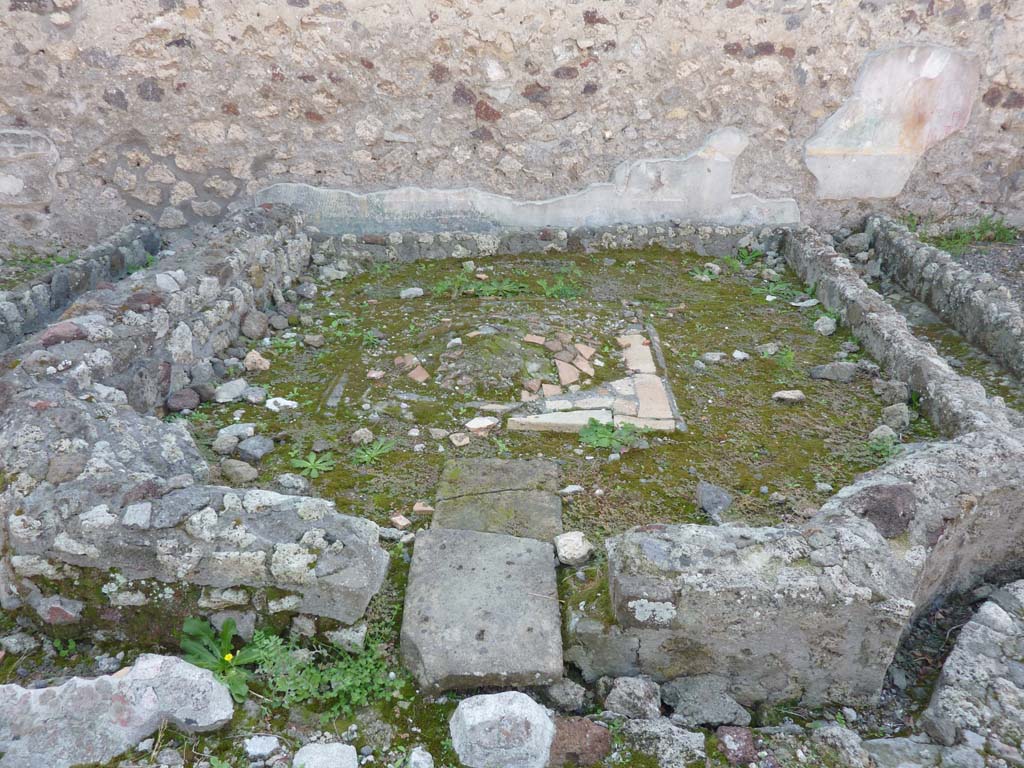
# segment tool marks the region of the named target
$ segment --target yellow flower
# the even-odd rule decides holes
[[[232,653],[228,653],[224,655],[224,660],[230,662],[232,661],[234,657]]]

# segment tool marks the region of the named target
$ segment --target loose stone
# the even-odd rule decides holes
[[[810,369],[809,374],[812,379],[833,381],[837,382],[846,383],[853,381],[858,372],[858,368],[857,364],[848,362],[833,362],[827,364],[815,366]]]
[[[263,457],[272,451],[274,447],[274,443],[271,438],[264,436],[253,436],[241,441],[238,446],[239,457],[244,461],[255,464],[259,463]]]
[[[822,336],[831,336],[836,332],[837,326],[836,321],[832,318],[826,315],[818,319],[814,324],[814,330]]]
[[[906,403],[897,403],[884,408],[882,414],[883,423],[892,429],[897,432],[902,432],[908,428],[910,424],[910,410]]]
[[[749,713],[728,694],[728,679],[713,675],[699,675],[690,677],[681,677],[662,685],[661,690],[662,701],[673,709],[672,721],[685,728],[700,726],[734,725],[745,726],[749,724],[751,719]]]
[[[258,472],[253,466],[246,462],[233,459],[225,459],[221,464],[221,469],[226,479],[233,484],[243,484],[253,482],[258,476]]]
[[[167,398],[166,403],[167,409],[172,412],[179,412],[187,410],[193,410],[200,405],[200,398],[198,393],[193,388],[184,388],[173,393]]]
[[[359,764],[358,755],[354,747],[346,744],[336,743],[329,744],[308,744],[296,752],[292,762],[292,768],[358,768]]]
[[[869,435],[869,440],[893,440],[897,439],[897,434],[890,426],[883,424],[874,429]]]
[[[248,385],[245,379],[236,379],[220,385],[216,389],[214,395],[214,400],[219,403],[224,403],[233,402],[241,399]]]
[[[774,393],[771,398],[777,402],[788,404],[794,404],[804,402],[806,398],[805,394],[800,390],[782,390]]]
[[[253,759],[264,759],[272,755],[279,750],[281,746],[279,740],[276,736],[263,734],[259,734],[245,739],[243,745],[247,756]]]
[[[374,441],[374,433],[368,428],[364,427],[356,430],[350,435],[349,439],[352,444],[359,445],[363,445],[371,443]]]
[[[464,426],[470,433],[480,436],[485,436],[497,426],[500,422],[498,418],[490,416],[472,418]]]
[[[511,691],[495,694],[472,696],[460,702],[450,722],[452,745],[461,762],[470,768],[545,768],[549,759],[551,746],[555,735],[555,725],[545,708],[535,702],[527,694]]]
[[[267,334],[269,320],[268,316],[264,313],[258,310],[254,310],[247,313],[243,319],[240,330],[243,335],[250,339],[258,339],[263,337]]]
[[[657,683],[650,679],[638,677],[621,677],[614,680],[611,690],[605,700],[604,705],[606,709],[629,718],[654,719],[661,716],[661,698],[660,689]]]
[[[583,717],[557,717],[555,721],[556,731],[551,747],[548,768],[555,768],[599,765],[612,752],[612,735],[607,727]]]
[[[585,687],[568,678],[563,678],[544,689],[544,693],[548,702],[559,711],[572,713],[581,712],[586,706],[589,694]]]
[[[247,371],[266,371],[271,367],[271,363],[256,350],[251,350],[246,355],[243,362],[244,366]]]
[[[448,437],[451,443],[456,447],[465,447],[472,441],[468,434],[461,432],[457,432],[449,435]]]
[[[593,554],[594,546],[581,531],[571,531],[556,536],[554,540],[557,557],[562,564],[570,566],[579,566],[587,562]]]
[[[731,507],[733,498],[725,489],[704,481],[699,481],[696,490],[698,507],[717,524],[722,524],[721,516]]]
[[[67,768],[81,764],[85,754],[91,762],[105,763],[132,748],[167,723],[188,732],[210,731],[225,725],[233,716],[233,703],[227,688],[210,673],[177,658],[143,653],[131,667],[115,675],[89,679],[76,677],[57,687],[29,690],[16,685],[0,685],[0,748],[4,765]]]
[[[284,410],[297,409],[299,404],[295,401],[280,397],[274,397],[266,400],[265,405],[268,409],[275,413]]]
[[[422,365],[418,365],[408,372],[407,376],[414,381],[418,383],[424,383],[430,379],[430,374]]]

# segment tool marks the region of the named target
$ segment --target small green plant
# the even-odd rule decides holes
[[[571,280],[567,281],[564,276],[558,276],[556,279],[550,282],[544,279],[539,279],[535,281],[545,298],[552,299],[569,299],[579,297],[582,293],[582,288]]]
[[[311,451],[305,458],[299,457],[291,459],[291,467],[299,469],[302,476],[317,479],[320,475],[333,470],[336,466],[336,462],[331,452],[320,454]]]
[[[635,445],[644,432],[634,425],[625,423],[617,427],[611,424],[603,423],[591,418],[588,423],[580,432],[580,439],[583,444],[596,448],[606,448],[615,451]]]
[[[280,336],[276,336],[271,339],[270,347],[277,351],[298,349],[300,339],[296,336],[288,337]]]
[[[744,247],[737,250],[736,258],[743,266],[748,268],[753,266],[758,261],[764,257],[764,253],[756,249]]]
[[[872,457],[878,461],[883,463],[901,454],[902,448],[895,439],[888,437],[880,437],[868,441],[867,448]]]
[[[353,463],[363,466],[367,466],[375,464],[378,460],[395,449],[396,445],[395,440],[379,438],[372,443],[358,447],[353,451],[352,458]]]
[[[442,297],[447,295],[452,300],[457,299],[466,294],[472,293],[475,287],[475,281],[471,274],[464,270],[462,270],[437,282],[432,286],[431,291],[435,297]]]
[[[352,715],[356,710],[374,703],[399,697],[404,680],[400,676],[389,672],[385,657],[374,644],[357,654],[346,653],[335,646],[316,644],[310,649],[301,648],[294,642],[260,630],[255,633],[252,644],[261,691],[271,708],[289,710],[297,706],[312,707],[320,711],[324,721]]]
[[[699,268],[694,268],[689,271],[689,275],[693,278],[701,282],[709,282],[715,280],[717,276],[715,272],[710,267],[701,267]]]
[[[794,301],[800,298],[805,292],[801,289],[788,281],[783,279],[779,279],[774,281],[768,282],[753,286],[752,291],[758,295],[772,295],[779,299],[786,301]]]
[[[209,759],[210,768],[233,768],[233,766],[228,762],[220,758],[213,756],[212,755]]]
[[[475,293],[482,297],[508,297],[518,295],[526,292],[527,288],[526,284],[506,278],[494,278],[490,280],[482,282],[476,286]]]
[[[920,226],[921,222],[918,216],[912,213],[909,213],[899,218],[899,221],[904,224],[910,232],[915,233],[917,232]]]
[[[59,658],[63,660],[67,660],[73,657],[77,654],[77,642],[73,639],[63,640],[59,638],[53,639],[53,644]]]
[[[795,353],[793,349],[787,346],[780,349],[775,356],[775,360],[778,366],[783,370],[787,372],[791,372],[795,370],[796,365],[795,360]]]
[[[245,667],[256,663],[258,657],[255,649],[251,645],[234,650],[234,638],[236,634],[236,625],[233,619],[224,620],[219,633],[204,619],[190,617],[184,621],[182,632],[183,636],[180,643],[186,661],[210,671],[227,686],[235,702],[242,702],[248,697],[250,673]]]

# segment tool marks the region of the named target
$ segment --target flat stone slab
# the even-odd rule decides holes
[[[560,475],[556,463],[539,460],[466,459],[448,462],[442,474],[433,520],[433,527],[481,531],[550,541],[562,532],[562,499],[556,492]]]
[[[553,547],[549,543],[499,534],[465,530],[434,528],[417,535],[408,584],[401,635],[402,660],[427,692],[492,686],[501,687],[532,686],[550,683],[563,676],[562,644]]]
[[[545,491],[513,491],[464,496],[437,502],[433,519],[433,527],[481,531],[549,541],[563,532],[562,521],[562,500],[557,494]]]
[[[436,492],[438,502],[464,496],[514,490],[532,490],[558,492],[560,477],[560,469],[556,463],[543,460],[461,459],[448,461],[445,465]]]
[[[624,364],[627,370],[634,373],[647,374],[656,374],[656,367],[649,340],[641,334],[634,333],[618,337],[617,341],[623,351]]]
[[[544,413],[518,417],[510,417],[507,421],[507,429],[518,431],[543,431],[569,433],[578,433],[593,419],[600,423],[607,424],[612,423],[612,414],[610,410],[604,409],[594,409],[590,410],[567,411]]]

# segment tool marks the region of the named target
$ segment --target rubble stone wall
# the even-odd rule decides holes
[[[119,280],[128,274],[147,265],[160,247],[160,237],[151,226],[132,223],[104,241],[85,249],[74,261],[58,265],[47,275],[13,291],[0,291],[0,352],[47,324],[63,311],[72,300],[83,293],[96,288],[100,283]]]
[[[347,624],[358,620],[383,581],[389,562],[372,521],[339,513],[332,501],[255,489],[240,490],[208,484],[208,465],[185,426],[157,418],[167,395],[186,386],[208,383],[217,375],[212,361],[237,339],[244,318],[271,305],[282,306],[311,259],[314,244],[288,213],[238,215],[200,252],[180,252],[121,281],[81,295],[60,320],[5,353],[0,387],[0,604],[6,611],[27,607],[51,624],[75,623],[85,616],[149,605],[174,607],[180,590],[202,589],[201,607],[313,614]],[[80,594],[98,572],[101,583],[92,595]]]
[[[713,672],[728,679],[730,693],[743,704],[799,698],[807,703],[871,701],[877,696],[903,630],[916,615],[946,594],[969,588],[986,575],[1020,569],[1024,547],[1024,417],[951,369],[819,234],[809,231],[662,224],[511,233],[344,235],[328,237],[307,228],[289,210],[271,207],[235,216],[197,252],[179,252],[122,280],[79,296],[57,322],[1,355],[0,406],[0,600],[6,610],[26,606],[50,623],[74,622],[96,605],[64,593],[91,571],[104,575],[99,605],[113,610],[173,599],[173,594],[139,588],[141,582],[198,587],[202,607],[310,614],[348,624],[358,619],[383,580],[388,562],[373,522],[343,514],[325,499],[209,485],[207,466],[186,429],[154,416],[171,393],[216,380],[216,358],[232,344],[249,314],[271,305],[284,307],[312,268],[324,282],[342,278],[365,261],[459,258],[542,250],[642,247],[654,244],[724,254],[746,245],[780,253],[828,309],[838,313],[869,352],[922,397],[922,406],[950,438],[914,448],[842,489],[801,528],[680,525],[647,525],[607,540],[611,616],[566,616],[570,640],[566,655],[590,680],[602,675],[647,674],[661,680]]]
[[[961,266],[945,251],[923,243],[903,225],[885,217],[869,217],[868,228],[876,253],[880,257],[882,270],[971,341],[987,351],[1018,377],[1024,377],[1024,312],[1005,286],[1000,285],[992,275],[975,273]]]
[[[506,196],[513,201],[543,201],[615,181],[630,186],[614,169],[632,168],[669,210],[693,212],[692,200],[728,201],[728,193],[796,203],[803,221],[820,226],[851,225],[863,216],[864,206],[937,218],[969,218],[982,209],[1024,223],[1024,52],[1021,12],[1016,0],[961,0],[816,3],[806,0],[606,0],[577,4],[546,4],[525,0],[466,3],[285,0],[209,3],[187,0],[3,0],[0,10],[0,221],[5,240],[60,236],[79,243],[92,242],[140,216],[172,229],[212,221],[279,184],[298,184],[362,194],[393,190],[437,208],[438,197],[423,191],[473,188],[466,197]],[[736,132],[728,147],[717,145],[728,162],[703,157],[720,171],[704,190],[681,189],[676,161],[704,151],[706,139],[725,129]],[[598,209],[579,211],[579,224],[612,223],[588,220]]]

